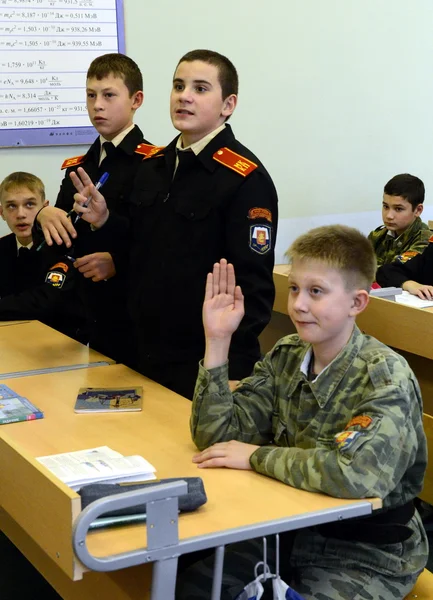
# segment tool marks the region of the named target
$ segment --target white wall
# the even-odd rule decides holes
[[[433,53],[433,2],[429,0],[333,0],[221,0],[217,3],[190,0],[186,3],[163,0],[152,2],[124,0],[127,52],[142,68],[145,84],[145,103],[137,115],[137,121],[148,139],[158,144],[167,143],[175,134],[169,120],[168,103],[172,74],[178,58],[186,51],[200,47],[215,49],[229,56],[238,68],[240,79],[239,105],[231,122],[238,138],[261,158],[274,178],[280,197],[280,231],[278,247],[281,253],[297,233],[317,224],[338,221],[357,225],[366,232],[380,223],[380,201],[384,183],[397,172],[410,172],[422,178],[427,186],[427,205],[433,193],[433,130],[432,110],[433,82],[431,60]],[[65,157],[82,154],[84,147],[0,149],[0,178],[17,169],[33,171],[45,180],[49,197],[54,201],[61,178],[60,166]],[[433,218],[433,212],[426,206],[425,218]]]

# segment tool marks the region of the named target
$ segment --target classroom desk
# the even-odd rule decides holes
[[[115,361],[97,352],[38,321],[29,321],[0,328],[0,378],[19,377],[49,372],[84,368],[90,366],[107,365]]]
[[[425,413],[433,415],[433,371],[432,367],[433,351],[433,308],[420,309],[403,305],[393,301],[371,296],[366,310],[357,317],[357,324],[363,332],[376,338],[385,344],[395,349],[406,358],[418,379],[422,393]],[[274,269],[274,280],[276,291],[274,310],[266,339],[266,351],[270,345],[285,335],[295,332],[294,326],[287,315],[287,305],[288,289],[287,278],[290,267],[286,265],[276,265]]]
[[[229,540],[255,538],[252,526],[262,526],[261,533],[270,533],[305,526],[305,518],[314,524],[370,513],[373,508],[380,508],[380,500],[342,500],[291,488],[277,481],[252,472],[224,469],[200,470],[190,461],[195,449],[189,435],[190,402],[120,364],[105,367],[27,377],[14,380],[12,388],[18,393],[26,396],[45,412],[45,418],[37,421],[10,424],[0,427],[0,527],[66,600],[93,600],[98,597],[120,600],[149,598],[152,567],[144,564],[112,572],[84,572],[83,566],[74,558],[71,541],[73,523],[80,511],[80,497],[56,479],[35,460],[37,456],[107,445],[124,454],[141,454],[156,467],[158,478],[198,476],[203,478],[208,498],[207,504],[194,513],[179,515],[179,538],[182,543],[204,538],[208,548],[227,542],[214,540],[223,532]],[[144,390],[143,412],[137,413],[78,415],[72,411],[79,386],[107,386],[142,385]],[[87,539],[87,546],[93,555],[99,557],[136,550],[145,546],[146,530],[144,524],[90,533]]]

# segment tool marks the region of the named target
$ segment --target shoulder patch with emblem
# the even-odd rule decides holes
[[[396,256],[396,260],[398,260],[402,263],[404,263],[406,262],[418,254],[420,254],[418,252],[414,251],[407,251],[400,255]]]
[[[59,271],[49,271],[47,274],[45,282],[55,287],[60,289],[63,285],[66,277],[65,274]]]
[[[61,167],[61,170],[67,169],[67,168],[79,165],[83,163],[86,155],[80,155],[82,156],[78,156],[66,159],[63,163]]]
[[[159,151],[164,149],[164,147],[160,147],[150,144],[140,143],[136,148],[134,152],[143,156],[143,160],[149,158],[155,154],[157,154]]]
[[[266,254],[271,248],[271,233],[272,235],[271,227],[267,225],[251,225],[250,228],[250,239],[249,243],[250,249],[260,254]]]
[[[360,415],[356,417],[355,417],[349,421],[349,422],[345,428],[346,430],[353,426],[355,426],[359,425],[360,427],[365,428],[369,426],[372,422],[372,418],[370,416],[366,415]]]
[[[268,209],[256,207],[255,208],[251,208],[248,212],[248,219],[265,219],[270,222],[272,223],[272,214],[270,210]]]
[[[234,171],[243,176],[246,177],[258,167],[258,165],[250,160],[234,152],[227,147],[223,147],[216,151],[213,156],[213,159]]]
[[[359,436],[363,436],[365,433],[358,431],[345,431],[339,433],[334,436],[335,442],[339,451],[343,451],[347,450],[350,446]]]

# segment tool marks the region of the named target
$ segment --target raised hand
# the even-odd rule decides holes
[[[100,192],[96,190],[95,186],[88,175],[83,168],[79,167],[76,173],[71,172],[70,177],[77,191],[74,197],[74,204],[73,208],[76,213],[81,215],[82,219],[94,225],[97,228],[101,227],[107,221],[109,214],[105,199]],[[87,207],[83,206],[88,203]]]
[[[37,220],[43,232],[47,245],[52,246],[54,242],[59,245],[63,243],[69,248],[72,244],[71,239],[75,238],[77,235],[76,231],[72,224],[70,219],[65,211],[57,207],[47,206],[37,214]]]
[[[205,333],[207,339],[223,339],[231,336],[239,325],[244,315],[244,300],[240,286],[236,286],[234,268],[232,264],[227,264],[226,259],[222,259],[219,263],[214,264],[213,272],[208,274],[207,278],[205,296],[203,307],[203,321]]]

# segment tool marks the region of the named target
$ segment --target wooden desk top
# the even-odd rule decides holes
[[[33,457],[106,445],[126,455],[141,454],[154,465],[160,478],[171,477],[199,476],[203,478],[209,502],[197,512],[179,516],[179,534],[181,539],[322,510],[357,504],[358,500],[341,500],[320,494],[309,493],[289,487],[277,481],[250,471],[238,471],[226,469],[199,470],[191,461],[195,448],[190,438],[189,428],[190,402],[121,365],[114,365],[100,368],[49,374],[16,379],[11,386],[16,392],[27,397],[45,412],[45,418],[39,421],[9,424],[0,428],[0,438],[23,454]],[[74,414],[73,409],[79,386],[107,386],[142,385],[144,390],[143,411],[138,413],[104,414]],[[145,526],[138,525],[91,533],[88,540],[89,549],[96,557],[144,547],[145,539]],[[33,537],[51,556],[55,555],[55,540],[47,541],[47,520],[46,524],[26,523]],[[30,490],[24,499],[29,513],[38,508]],[[0,453],[0,488],[9,483],[3,480],[2,457]],[[75,497],[74,492],[69,491],[68,496]],[[20,485],[17,477],[13,485]],[[16,511],[14,504],[10,504],[12,511]],[[18,520],[18,513],[11,516]]]
[[[83,365],[103,361],[110,363],[114,361],[78,342],[47,326],[38,321],[30,321],[10,326],[0,327],[0,377],[4,377],[8,374],[19,372],[32,371],[37,369],[56,368],[74,365]]]

